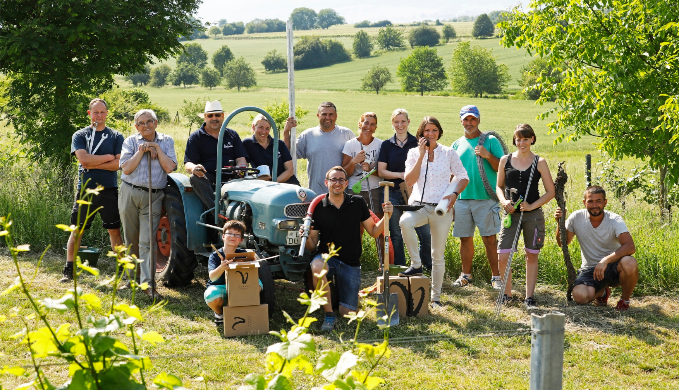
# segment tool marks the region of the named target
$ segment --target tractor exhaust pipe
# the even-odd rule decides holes
[[[326,194],[321,194],[316,197],[311,203],[309,207],[306,215],[303,219],[304,223],[302,226],[302,236],[299,253],[299,258],[304,256],[306,242],[309,235],[311,223],[312,223],[312,215],[318,203],[319,203],[325,198]]]

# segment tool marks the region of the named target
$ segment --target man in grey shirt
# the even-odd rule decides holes
[[[611,287],[621,286],[622,290],[621,298],[615,308],[619,311],[628,310],[630,297],[637,283],[639,275],[636,258],[632,257],[636,250],[633,239],[629,232],[625,223],[619,215],[604,210],[607,201],[604,188],[597,186],[591,186],[585,191],[584,200],[585,209],[578,210],[570,215],[566,221],[567,239],[568,246],[576,235],[581,248],[582,264],[578,274],[572,294],[575,301],[579,304],[586,304],[595,300],[601,306],[606,306],[611,293]],[[557,221],[564,215],[559,207],[554,214]],[[558,225],[556,235],[557,242],[561,247],[561,242]]]
[[[342,152],[345,143],[356,136],[350,129],[336,125],[337,115],[336,106],[330,102],[324,102],[319,107],[317,116],[319,120],[319,126],[307,129],[298,136],[296,143],[297,157],[307,159],[308,187],[318,195],[328,191],[325,185],[325,175],[333,166],[341,166],[343,157]],[[284,141],[290,149],[290,130],[286,130],[284,134]],[[296,121],[293,126],[296,126]]]
[[[149,283],[150,287],[143,292],[147,295],[153,297],[160,297],[155,290],[155,272],[150,263],[150,256],[151,251],[157,252],[157,244],[150,248],[149,224],[153,225],[153,232],[158,229],[164,194],[163,190],[167,185],[167,174],[175,170],[177,166],[177,161],[174,149],[174,142],[171,136],[156,131],[158,123],[156,114],[152,110],[144,109],[135,114],[134,121],[138,133],[129,136],[123,143],[120,164],[123,184],[120,189],[118,204],[122,222],[126,246],[131,246],[130,252],[143,261],[139,264],[140,274],[140,283]],[[149,192],[151,192],[153,216],[149,216]],[[151,167],[151,182],[149,187],[149,163]]]

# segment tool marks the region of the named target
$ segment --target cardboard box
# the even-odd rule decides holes
[[[399,317],[405,317],[408,313],[409,285],[407,277],[389,277],[389,281],[390,287],[389,292],[398,294],[398,303]],[[382,278],[381,276],[377,278],[378,288],[377,293],[382,293],[384,288],[383,276]]]
[[[409,303],[408,301],[409,311],[408,316],[414,316],[419,317],[428,315],[428,307],[430,300],[430,279],[425,276],[414,276],[408,278],[409,286]]]
[[[229,337],[249,335],[259,335],[268,334],[269,328],[268,305],[263,304],[256,306],[246,306],[232,307],[224,306],[223,310],[224,316],[224,336]]]
[[[256,306],[260,305],[260,292],[258,272],[259,263],[255,261],[248,261],[246,262],[238,262],[230,263],[228,268],[226,277],[227,291],[227,306],[231,307],[246,306]]]

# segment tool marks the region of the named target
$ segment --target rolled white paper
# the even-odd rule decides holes
[[[435,210],[436,216],[444,216],[447,212],[447,208],[449,203],[448,199],[442,199],[453,193],[457,187],[459,180],[456,176],[451,182],[445,191]]]

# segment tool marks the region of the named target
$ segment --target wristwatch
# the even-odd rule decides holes
[[[451,192],[457,196],[455,197],[459,197],[459,193],[456,191]]]

